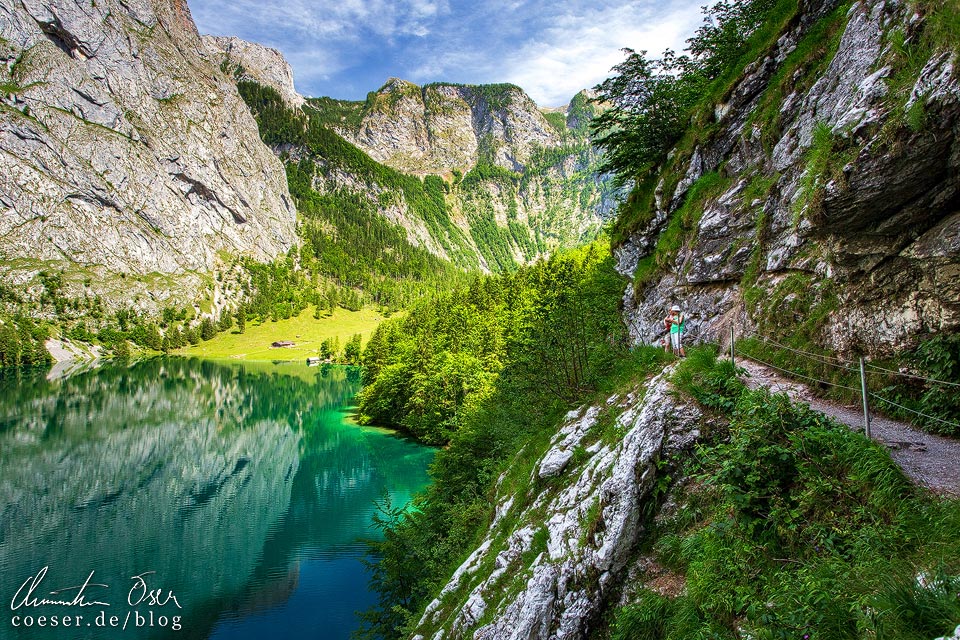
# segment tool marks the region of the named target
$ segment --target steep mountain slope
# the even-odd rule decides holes
[[[4,212],[0,216],[1,256],[7,280],[23,285],[39,272],[65,270],[65,287],[100,294],[109,300],[141,298],[147,308],[175,292],[175,301],[184,302],[203,274],[213,271],[222,252],[270,260],[296,244],[295,213],[281,165],[257,137],[255,125],[231,81],[201,53],[202,43],[183,0],[75,2],[67,0],[40,3],[31,1],[0,4],[0,51],[4,62],[3,97],[0,113],[0,198]]]
[[[394,199],[381,211],[407,228],[412,242],[425,243],[433,252],[467,266],[498,270],[544,255],[558,247],[576,245],[592,237],[616,200],[614,191],[596,169],[599,161],[587,138],[587,123],[595,107],[587,103],[587,94],[577,95],[566,109],[544,114],[521,89],[512,85],[467,86],[438,83],[422,87],[393,78],[361,103],[322,98],[309,100],[304,111],[386,167],[430,181],[439,175],[445,180],[443,204],[454,227],[443,231],[418,222],[403,199]],[[327,178],[321,189],[355,188],[345,176]],[[368,193],[382,194],[385,185],[367,180],[363,186]]]
[[[200,38],[208,56],[226,72],[232,72],[236,78],[250,80],[272,87],[277,90],[288,105],[294,108],[300,108],[306,100],[295,90],[292,69],[279,51],[254,43],[248,42],[236,37],[223,37],[204,35]]]
[[[742,332],[792,340],[792,346],[884,355],[912,347],[927,336],[960,330],[960,123],[960,86],[957,71],[957,3],[811,0],[802,3],[744,72],[674,151],[661,171],[636,189],[619,222],[619,269],[635,281],[625,297],[628,324],[636,342],[651,342],[657,337],[665,306],[678,301],[686,307],[701,338],[722,337],[732,321]]]
[[[399,170],[422,175],[447,173],[455,169],[465,172],[480,162],[515,171],[522,170],[537,147],[553,147],[560,144],[561,133],[550,124],[531,99],[518,87],[511,85],[466,86],[438,83],[421,87],[403,80],[392,78],[364,103],[353,103],[353,118],[360,118],[355,127],[345,120],[333,124],[339,133],[380,162]],[[316,104],[322,109],[323,101]]]

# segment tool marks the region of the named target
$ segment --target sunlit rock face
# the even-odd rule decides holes
[[[548,122],[535,103],[518,87],[507,85],[465,86],[440,83],[423,87],[393,77],[374,95],[373,102],[357,129],[342,127],[338,131],[377,160],[400,170],[422,174],[440,174],[456,169],[467,172],[484,155],[486,161],[509,170],[521,170],[537,147],[553,147],[560,143],[560,135]]]
[[[0,4],[0,70],[5,75],[0,122],[0,234],[5,238],[0,253],[10,280],[24,279],[41,269],[85,270],[97,276],[90,285],[109,298],[128,296],[132,287],[101,283],[109,274],[158,275],[152,287],[159,296],[193,278],[191,272],[211,272],[223,252],[269,260],[295,244],[295,214],[282,165],[259,138],[257,126],[235,88],[233,76],[222,71],[206,55],[187,6],[182,0],[38,1]]]
[[[204,47],[214,63],[221,65],[222,69],[234,73],[235,77],[253,80],[263,85],[275,88],[287,104],[292,108],[301,108],[306,100],[295,90],[292,68],[279,51],[256,43],[248,42],[236,37],[210,36],[205,35],[201,38]]]
[[[706,339],[723,338],[732,324],[739,332],[788,333],[814,315],[823,316],[810,340],[838,352],[862,351],[879,356],[911,347],[925,335],[960,330],[960,143],[960,87],[955,54],[939,51],[926,61],[905,94],[890,96],[894,63],[891,40],[897,32],[918,38],[925,21],[905,6],[876,0],[855,3],[846,14],[838,14],[839,40],[832,58],[794,67],[791,56],[814,31],[817,21],[835,11],[838,1],[818,0],[809,4],[767,55],[753,63],[715,111],[715,133],[694,149],[674,151],[680,167],[672,194],[662,181],[654,195],[654,214],[618,247],[619,270],[631,277],[650,255],[671,214],[680,208],[698,180],[718,172],[721,193],[696,204],[698,220],[695,231],[663,273],[639,279],[625,294],[626,319],[635,342],[654,342],[661,332],[661,319],[671,304],[680,302],[691,321],[691,334]]]
[[[498,491],[496,516],[485,539],[464,562],[421,616],[413,640],[444,640],[466,638],[497,640],[573,640],[586,637],[599,628],[603,607],[618,595],[636,544],[644,534],[643,517],[658,477],[658,462],[666,456],[680,454],[696,442],[709,422],[693,403],[679,398],[668,381],[669,371],[626,394],[611,396],[604,403],[571,411],[535,467],[525,496]],[[604,436],[605,425],[611,424],[616,437]]]

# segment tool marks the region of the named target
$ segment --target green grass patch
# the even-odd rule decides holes
[[[340,127],[355,131],[360,127],[361,123],[371,104],[371,100],[363,101],[351,101],[341,100],[325,97],[307,99],[306,103],[311,113],[311,117],[315,117],[322,125],[336,128]]]
[[[833,159],[836,146],[836,141],[830,126],[823,122],[818,122],[813,128],[811,145],[807,151],[805,172],[800,179],[799,194],[793,204],[793,223],[796,228],[804,215],[811,217],[817,217],[821,209],[827,175]]]
[[[732,180],[718,172],[711,172],[703,176],[694,183],[687,192],[683,204],[670,217],[665,228],[659,235],[653,254],[640,260],[634,274],[634,284],[637,289],[653,279],[657,274],[670,267],[676,259],[681,248],[686,244],[694,242],[696,237],[696,230],[707,203],[722,194],[729,186]]]
[[[542,112],[542,114],[550,125],[552,126],[557,133],[562,134],[567,133],[566,116],[561,112],[552,111],[548,112]]]
[[[810,146],[806,154],[806,169],[801,178],[798,193],[793,205],[793,223],[796,228],[804,217],[814,222],[822,221],[824,213],[823,204],[827,184],[832,181],[846,182],[845,168],[855,163],[859,150],[857,146],[851,144],[841,136],[834,133],[829,125],[819,121],[814,127]]]
[[[304,360],[318,355],[321,343],[327,338],[338,339],[341,347],[355,334],[361,334],[364,344],[376,328],[384,319],[383,315],[371,309],[365,308],[356,312],[338,308],[334,314],[315,319],[311,307],[300,314],[285,320],[267,321],[258,324],[248,323],[243,334],[234,329],[219,334],[211,340],[175,351],[177,355],[217,358],[270,361],[283,360]],[[294,341],[295,347],[271,348],[271,342],[283,340]]]

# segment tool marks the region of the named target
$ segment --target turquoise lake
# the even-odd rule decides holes
[[[371,525],[377,502],[388,495],[394,505],[403,504],[428,483],[427,468],[435,451],[389,433],[352,424],[349,404],[360,387],[358,370],[344,367],[156,358],[127,365],[112,364],[58,379],[43,372],[5,372],[0,386],[0,638],[301,638],[346,639],[359,624],[355,613],[372,605],[364,540],[379,536]]]

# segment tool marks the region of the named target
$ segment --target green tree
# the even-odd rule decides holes
[[[661,59],[648,59],[645,51],[637,52],[631,49],[624,49],[627,56],[625,61],[614,67],[615,74],[596,87],[598,94],[596,100],[608,103],[610,107],[595,118],[591,126],[596,137],[596,144],[604,150],[603,168],[616,174],[621,183],[645,175],[659,164],[687,129],[692,111],[699,101],[703,84],[701,76],[686,56],[677,56],[670,50],[666,51]]]
[[[204,318],[200,325],[200,336],[202,340],[207,341],[215,337],[217,333],[217,329],[216,325],[210,317]]]
[[[245,332],[246,320],[246,311],[244,307],[240,306],[235,313],[236,322],[238,331],[241,335]]]
[[[319,350],[319,354],[322,359],[336,359],[340,347],[335,343],[335,339],[328,337],[323,340]]]
[[[359,364],[361,357],[361,334],[355,334],[344,344],[344,360],[349,364]]]

